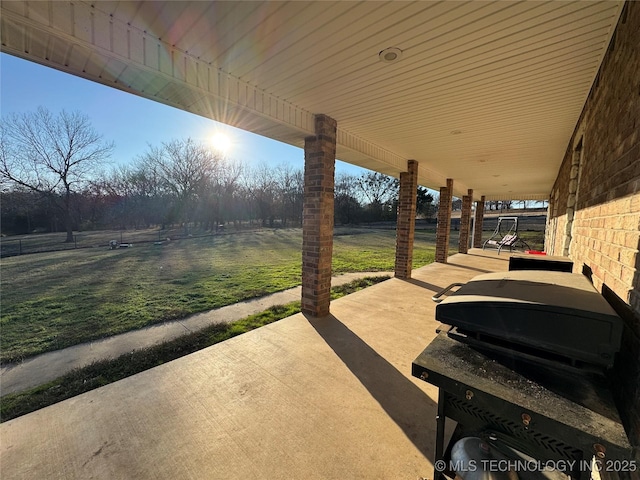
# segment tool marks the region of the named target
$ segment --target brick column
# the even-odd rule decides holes
[[[334,214],[334,182],[337,122],[326,115],[315,115],[315,136],[305,137],[305,158],[304,181],[302,267],[302,288],[301,309],[303,313],[316,317],[329,315],[331,279]]]
[[[414,160],[409,160],[407,166],[408,171],[400,173],[400,187],[397,214],[396,243],[395,272],[395,277],[405,279],[411,278],[414,237],[417,196],[417,184],[418,162]]]
[[[460,230],[459,239],[458,252],[466,254],[468,252],[471,217],[471,210],[473,194],[473,190],[468,188],[468,194],[463,196],[462,201],[462,206],[460,224]]]
[[[452,203],[453,179],[447,179],[447,187],[440,187],[440,196],[437,221],[436,244],[435,261],[441,263],[447,263],[450,234],[451,213]]]
[[[483,223],[485,200],[485,196],[482,196],[480,200],[475,202],[474,232],[474,237],[473,248],[482,248],[483,243],[482,240],[482,235]]]

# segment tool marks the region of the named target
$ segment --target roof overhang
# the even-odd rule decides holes
[[[489,199],[547,199],[569,142],[620,15],[623,2],[536,2],[320,2],[197,2],[78,1],[16,2],[4,0],[1,4],[2,51],[302,148],[305,136],[313,135],[313,114],[327,114],[338,121],[337,159],[394,176],[405,170],[408,158],[419,161],[419,183],[435,189],[454,178],[454,194],[461,196],[470,188]],[[378,53],[396,47],[397,62],[382,61]]]

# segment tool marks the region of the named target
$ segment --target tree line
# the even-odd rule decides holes
[[[106,169],[114,147],[93,129],[87,116],[77,112],[54,114],[40,107],[36,112],[7,115],[0,125],[0,203],[3,234],[21,234],[34,232],[66,231],[68,241],[73,241],[73,230],[130,229],[184,226],[213,231],[228,223],[270,226],[302,226],[304,171],[289,165],[247,167],[240,161],[227,158],[206,145],[189,138],[173,140],[149,146],[147,151],[127,165]],[[360,175],[337,174],[335,184],[335,221],[338,225],[395,220],[399,183],[397,179],[374,172],[367,172]],[[418,187],[418,212],[426,217],[434,214],[433,197],[426,188]]]

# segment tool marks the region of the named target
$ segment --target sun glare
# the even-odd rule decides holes
[[[224,133],[218,132],[213,135],[211,139],[211,143],[215,149],[222,153],[227,153],[231,146],[231,140],[229,136]]]

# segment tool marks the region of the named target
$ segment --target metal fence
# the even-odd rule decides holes
[[[242,232],[263,230],[256,224],[223,225],[212,231],[206,231],[181,227],[165,229],[123,230],[88,232],[75,233],[73,242],[66,243],[66,233],[49,233],[0,238],[0,257],[7,257],[27,254],[89,248],[110,248],[111,241],[118,248],[132,244],[149,243],[212,236],[228,233]],[[531,247],[537,249],[543,249],[546,214],[536,216],[523,216],[519,218],[519,232],[537,232],[539,235],[528,235],[527,242],[532,241]],[[488,238],[497,225],[497,217],[488,215],[483,220],[483,238]],[[451,245],[457,245],[459,225],[459,218],[451,218]],[[416,223],[416,230],[435,230],[436,226],[435,222],[419,219]],[[384,222],[377,224],[364,225],[359,228],[384,228],[395,229],[395,222]]]
[[[1,237],[0,242],[0,257],[7,257],[28,254],[88,248],[108,248],[115,244],[116,248],[133,244],[163,242],[169,240],[177,240],[218,235],[226,232],[247,231],[246,227],[221,226],[213,231],[204,231],[181,228],[158,230],[160,229],[83,232],[74,234],[73,242],[66,242],[66,233],[58,233],[36,234],[11,237]]]

